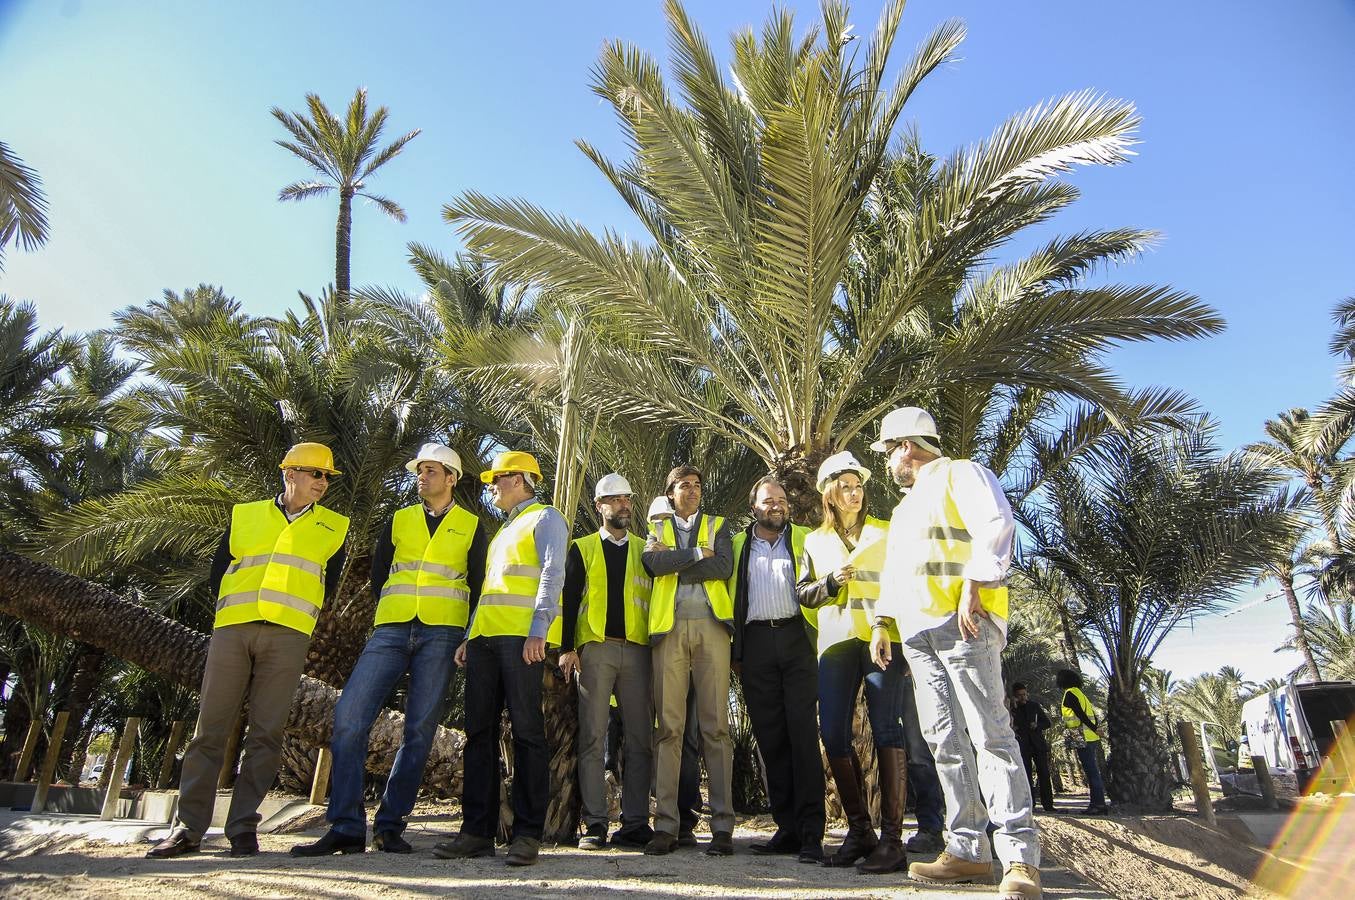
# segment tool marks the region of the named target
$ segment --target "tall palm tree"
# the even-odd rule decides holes
[[[291,113],[274,106],[270,112],[289,132],[293,138],[275,142],[302,160],[320,177],[316,180],[294,182],[279,190],[279,201],[296,201],[334,192],[339,194],[339,209],[336,230],[335,291],[340,298],[348,298],[350,291],[350,266],[353,198],[357,195],[368,200],[389,216],[401,222],[407,220],[406,211],[392,199],[369,192],[366,184],[376,171],[399,154],[407,143],[420,133],[420,128],[410,131],[383,147],[378,146],[389,112],[383,105],[368,114],[366,88],[359,88],[351,100],[344,121],[337,119],[316,94],[306,94],[307,113]]]
[[[1017,512],[1031,537],[1030,553],[1061,573],[1079,603],[1078,625],[1096,644],[1095,662],[1107,678],[1111,754],[1108,765],[1108,785],[1116,798],[1151,808],[1167,809],[1171,802],[1166,751],[1144,694],[1144,678],[1156,649],[1179,621],[1222,608],[1234,595],[1236,588],[1259,573],[1294,522],[1286,503],[1275,500],[1276,476],[1240,455],[1219,457],[1208,421],[1183,431],[1164,435],[1131,430],[1108,441],[1094,466],[1068,466],[1056,473],[1039,492],[1038,502],[1025,502]]]
[[[4,141],[0,141],[0,272],[4,269],[5,249],[16,236],[18,245],[28,252],[45,243],[48,237],[47,203],[38,173],[23,162]]]
[[[1329,680],[1355,680],[1355,605],[1348,601],[1336,601],[1329,605],[1313,604],[1304,616],[1304,630],[1309,648],[1320,665],[1324,677]],[[1292,640],[1282,647],[1289,648],[1294,644]]]
[[[887,152],[907,100],[929,73],[953,58],[965,28],[952,20],[928,34],[892,86],[883,83],[902,15],[902,0],[887,4],[876,31],[858,54],[847,41],[848,11],[841,2],[824,3],[822,24],[797,37],[790,12],[774,12],[760,33],[736,33],[729,76],[678,0],[666,4],[677,96],[670,93],[657,62],[624,41],[607,43],[594,70],[593,91],[613,107],[633,155],[619,163],[578,142],[643,225],[648,243],[596,233],[526,202],[466,193],[443,208],[470,248],[492,260],[498,278],[546,287],[573,301],[601,343],[617,344],[632,360],[625,379],[601,385],[588,402],[608,415],[698,427],[753,450],[768,468],[788,479],[793,511],[802,520],[816,502],[811,476],[821,458],[858,438],[887,408],[905,401],[928,404],[949,384],[1028,386],[1092,401],[1116,416],[1128,416],[1125,392],[1101,361],[1102,350],[1124,341],[1202,336],[1222,327],[1214,312],[1186,294],[1162,287],[1085,286],[1086,275],[1100,264],[1136,254],[1153,235],[1132,230],[1085,233],[1055,240],[1021,263],[989,271],[992,254],[1022,228],[1049,218],[1078,196],[1059,176],[1080,165],[1126,161],[1137,119],[1131,104],[1080,93],[1046,102],[1012,118],[979,145],[938,161],[909,141],[896,157]]]
[[[1323,595],[1320,578],[1322,553],[1319,547],[1307,540],[1311,530],[1308,520],[1299,520],[1276,550],[1276,556],[1268,561],[1257,580],[1257,584],[1272,580],[1278,583],[1287,605],[1294,632],[1290,641],[1303,658],[1308,677],[1315,682],[1321,680],[1321,671],[1307,639],[1305,620],[1299,596],[1300,580],[1307,581],[1309,594]],[[1298,508],[1303,508],[1303,492],[1299,493],[1294,504]]]

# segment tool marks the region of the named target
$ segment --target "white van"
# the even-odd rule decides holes
[[[1301,791],[1305,789],[1331,753],[1337,731],[1348,724],[1355,728],[1355,681],[1290,684],[1248,700],[1242,708],[1242,736],[1239,757],[1243,765],[1252,756],[1264,757],[1269,768],[1278,775],[1293,775]]]

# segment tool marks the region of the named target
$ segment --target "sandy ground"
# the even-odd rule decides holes
[[[33,830],[16,818],[0,832],[0,895],[29,898],[118,896],[123,898],[208,896],[237,898],[344,897],[431,897],[502,898],[506,891],[515,897],[595,897],[600,891],[621,892],[633,897],[849,898],[994,896],[992,886],[962,886],[941,890],[921,887],[902,875],[864,876],[854,872],[799,864],[792,858],[754,856],[745,846],[771,833],[765,818],[745,821],[736,832],[736,856],[716,859],[689,848],[662,858],[618,850],[587,852],[570,847],[546,848],[538,865],[524,869],[507,868],[501,858],[445,862],[430,855],[431,848],[459,824],[444,806],[417,809],[406,835],[417,850],[409,856],[378,853],[297,860],[285,855],[291,845],[323,833],[323,827],[308,828],[303,834],[260,835],[262,853],[253,859],[230,860],[224,838],[210,834],[201,853],[166,861],[143,859],[145,843],[114,843],[71,828]],[[1103,898],[1109,896],[1050,859],[1042,870],[1047,898]],[[145,832],[123,828],[123,841],[144,838]]]

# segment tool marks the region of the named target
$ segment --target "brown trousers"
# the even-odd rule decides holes
[[[258,808],[276,778],[284,728],[301,675],[310,638],[299,631],[271,623],[251,622],[217,628],[212,633],[200,696],[200,709],[195,736],[186,749],[182,767],[178,821],[198,841],[210,826],[225,747],[246,698],[249,704],[248,729],[244,744],[244,755],[234,787],[225,830],[228,838],[255,831],[260,820]]]

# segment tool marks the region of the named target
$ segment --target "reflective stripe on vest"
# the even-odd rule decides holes
[[[1063,726],[1070,731],[1076,731],[1081,727],[1084,739],[1089,743],[1100,740],[1099,736],[1094,730],[1084,726],[1073,708],[1063,704],[1061,710]],[[1074,687],[1065,689],[1065,697],[1068,692],[1073,692],[1076,701],[1080,704],[1087,719],[1094,722],[1098,721],[1090,702],[1084,693],[1078,688]]]
[[[608,602],[607,558],[603,550],[601,533],[595,533],[575,540],[584,564],[586,575],[586,584],[576,628],[575,645],[576,649],[588,642],[603,641],[606,637]],[[652,581],[644,570],[641,558],[644,542],[633,534],[627,536],[626,568],[623,603],[626,641],[647,645],[649,637],[648,621]]]
[[[459,506],[453,506],[443,517],[433,535],[429,536],[425,511],[421,503],[397,511],[392,522],[391,534],[394,547],[393,561],[375,613],[374,625],[412,621],[416,618],[426,625],[466,626],[468,620],[470,591],[466,573],[470,548],[479,522],[474,514]]]
[[[486,574],[469,637],[488,636],[529,636],[542,572],[534,534],[535,525],[551,506],[537,502],[530,505],[501,528],[490,543],[486,561]],[[558,646],[562,627],[557,603],[555,615],[546,638],[551,645]]]
[[[961,518],[953,497],[950,471],[953,461],[943,458],[930,464],[942,469],[928,475],[929,487],[924,499],[917,488],[899,504],[899,509],[909,508],[907,525],[901,525],[897,515],[890,528],[897,543],[899,528],[908,528],[910,541],[919,552],[909,553],[909,566],[899,571],[906,578],[916,578],[915,592],[921,597],[921,611],[930,616],[946,618],[957,611],[963,588],[965,566],[972,556],[972,539]],[[1005,585],[979,587],[980,602],[984,609],[1005,619],[1009,617],[1008,590]],[[911,501],[923,500],[925,506],[914,510]],[[939,481],[940,491],[930,487],[933,480]]]
[[[651,643],[672,630],[679,574],[675,573],[654,578],[649,610],[649,633]],[[717,579],[703,582],[709,604],[715,618],[732,628],[733,614],[732,601],[725,582]],[[695,546],[714,550],[714,539],[725,521],[723,517],[701,515]],[[675,529],[672,522],[662,522],[657,526],[656,539],[669,549],[676,549]]]
[[[218,594],[214,628],[254,621],[267,621],[311,635],[323,603],[325,564],[341,548],[349,526],[349,519],[317,504],[290,522],[272,499],[232,507],[230,542],[232,561],[223,577]]]
[[[869,641],[875,614],[875,606],[880,594],[880,580],[885,558],[886,542],[889,525],[886,521],[868,516],[853,550],[849,551],[836,531],[831,526],[819,527],[805,538],[805,551],[815,577],[821,578],[850,562],[855,568],[855,577],[841,588],[833,603],[811,610],[806,608],[806,615],[818,630],[818,651],[820,656],[835,644],[851,639]],[[890,642],[900,642],[897,626],[890,626]]]

